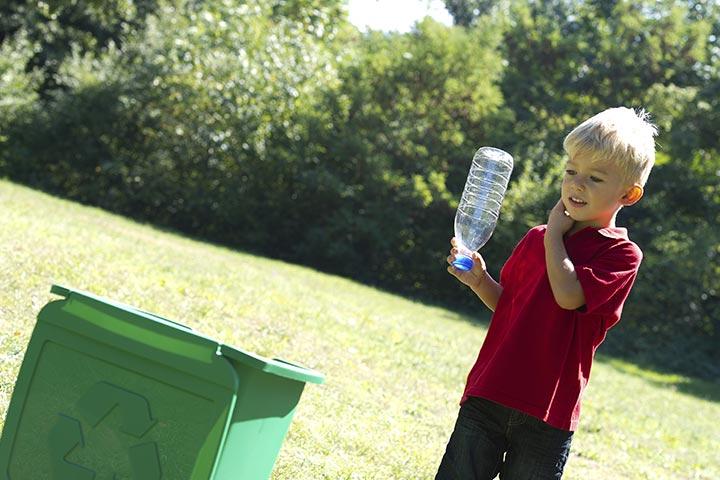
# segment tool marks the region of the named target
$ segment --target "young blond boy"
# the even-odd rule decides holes
[[[583,122],[565,138],[564,147],[568,157],[559,200],[550,213],[547,224],[532,228],[519,243],[501,270],[499,283],[489,275],[482,257],[474,252],[474,267],[466,273],[449,266],[449,272],[474,292],[493,313],[489,329],[475,364],[469,373],[456,424],[435,479],[493,479],[499,472],[501,480],[561,479],[579,417],[582,392],[587,384],[595,351],[609,329],[619,321],[623,305],[635,279],[642,256],[639,247],[627,238],[627,229],[615,226],[618,211],[639,201],[654,161],[656,128],[649,122],[645,112],[621,107],[606,110]],[[455,260],[458,244],[453,237],[448,263]]]

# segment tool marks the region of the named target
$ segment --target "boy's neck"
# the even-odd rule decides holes
[[[565,236],[570,236],[588,227],[591,227],[599,229],[606,228],[612,228],[616,227],[616,221],[617,211],[615,211],[613,215],[609,218],[605,219],[598,219],[583,221],[576,221],[569,231],[567,232]]]

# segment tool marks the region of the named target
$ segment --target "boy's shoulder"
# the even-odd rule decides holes
[[[592,256],[596,257],[600,254],[609,254],[615,256],[621,256],[633,263],[640,263],[643,258],[643,253],[639,246],[629,238],[627,229],[623,227],[608,227],[602,228],[586,227],[567,238],[565,243],[568,247],[572,246],[573,251],[583,250],[592,251]],[[526,234],[523,240],[533,242],[543,242],[547,227],[546,223],[531,228]]]
[[[526,238],[540,238],[544,237],[547,227],[546,223],[541,225],[538,225],[531,228],[526,232],[525,237]]]

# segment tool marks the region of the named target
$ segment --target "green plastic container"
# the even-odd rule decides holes
[[[0,466],[6,480],[255,480],[269,477],[306,382],[323,383],[322,374],[284,361],[265,358],[225,345],[193,332],[190,328],[143,311],[79,291],[53,285],[51,292],[66,298],[48,303],[40,312],[11,399],[0,444]]]

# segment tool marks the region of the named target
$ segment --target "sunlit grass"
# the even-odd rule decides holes
[[[38,310],[53,297],[49,293],[50,284],[57,283],[103,295],[173,319],[219,341],[272,357],[276,356],[315,368],[326,375],[325,385],[308,384],[272,475],[275,480],[360,479],[432,479],[453,425],[465,377],[486,332],[480,323],[447,310],[422,305],[343,279],[304,268],[204,244],[0,181],[0,201],[4,207],[0,222],[0,274],[5,284],[0,295],[0,422],[4,419],[14,383]],[[720,415],[719,386],[674,375],[664,375],[611,359],[599,358],[585,399],[583,416],[565,478],[577,480],[637,479],[720,479],[718,419]],[[487,319],[479,307],[478,319]]]

